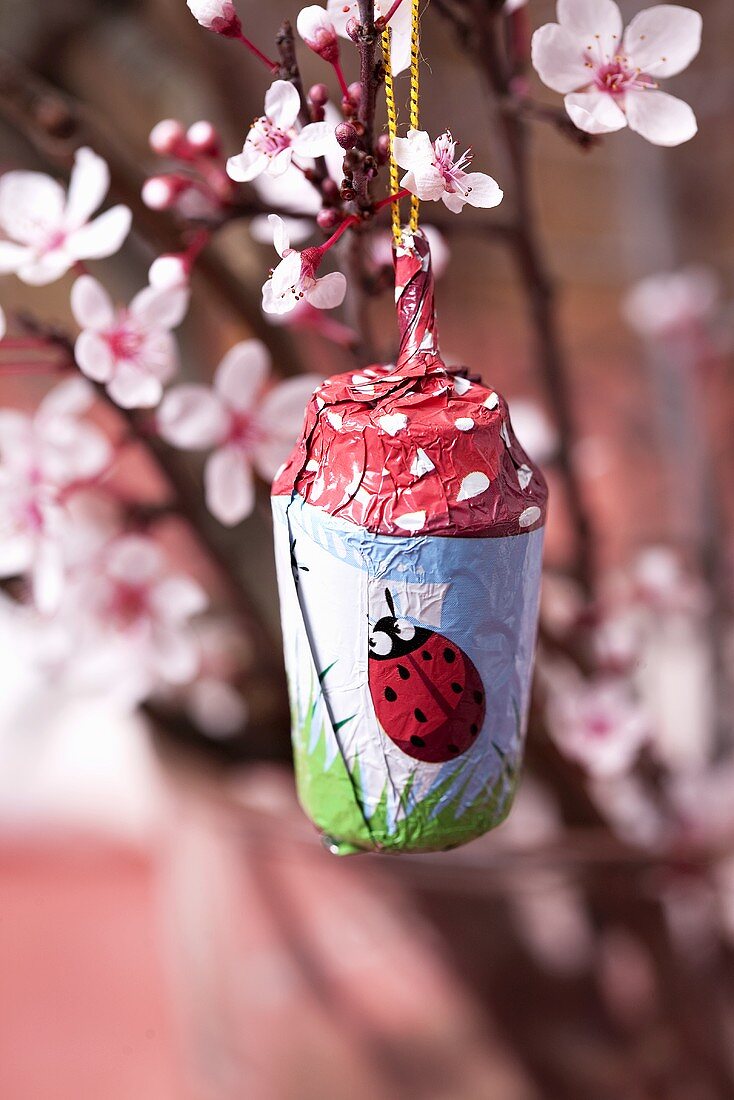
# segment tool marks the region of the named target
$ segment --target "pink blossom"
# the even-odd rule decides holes
[[[411,0],[403,0],[391,18],[389,25],[391,29],[391,66],[393,74],[397,74],[407,69],[410,63],[411,17]],[[326,11],[339,36],[348,39],[347,27],[351,20],[359,21],[360,15],[357,0],[327,0]],[[392,6],[393,0],[374,0],[374,12],[376,18],[387,15]]]
[[[408,170],[400,184],[422,200],[441,200],[452,212],[459,213],[466,204],[482,208],[496,207],[503,199],[503,193],[494,179],[486,174],[464,171],[471,163],[473,154],[470,150],[456,158],[456,143],[448,130],[432,142],[427,132],[410,129],[406,138],[396,138],[394,145],[395,159],[400,166]]]
[[[323,254],[321,248],[311,248],[300,252],[290,247],[289,239],[283,220],[277,215],[271,214],[268,219],[272,228],[275,249],[282,258],[262,288],[262,308],[266,313],[281,314],[289,312],[304,299],[318,309],[330,309],[342,304],[346,291],[346,277],[340,272],[333,272],[321,277],[315,276]]]
[[[109,185],[109,172],[106,162],[88,148],[77,150],[67,193],[52,177],[37,172],[11,171],[0,177],[0,228],[7,239],[0,241],[0,273],[14,272],[25,282],[34,285],[45,285],[61,277],[76,261],[110,256],[120,248],[130,228],[131,214],[127,206],[115,206],[93,220],[89,220],[105,198]]]
[[[266,480],[271,480],[296,440],[303,418],[306,403],[320,379],[307,375],[291,379],[265,390],[270,368],[267,349],[258,340],[248,340],[235,345],[225,356],[216,371],[212,388],[194,384],[178,385],[167,392],[158,414],[159,431],[168,442],[183,449],[214,449],[205,466],[205,487],[208,508],[223,524],[234,525],[250,514],[254,506],[253,468]]]
[[[73,595],[78,607],[120,638],[137,653],[141,666],[147,669],[153,684],[157,677],[172,683],[184,683],[198,672],[198,652],[196,642],[189,628],[189,620],[206,609],[208,602],[206,594],[199,584],[187,575],[170,572],[162,549],[150,538],[137,535],[123,535],[113,540],[99,557],[94,568],[89,568],[79,579]]]
[[[623,313],[630,326],[643,336],[654,337],[674,336],[697,329],[711,318],[719,299],[720,289],[717,277],[711,269],[700,266],[690,266],[676,271],[651,275],[637,282],[626,295],[623,304]]]
[[[318,5],[310,5],[300,10],[297,19],[297,30],[304,42],[316,53],[329,63],[333,64],[339,60],[339,49],[335,27],[324,8]]]
[[[199,24],[204,28],[227,37],[238,37],[242,32],[241,24],[231,0],[186,0],[188,8]]]
[[[532,35],[532,61],[543,83],[563,94],[567,112],[577,127],[592,134],[617,131],[627,125],[654,144],[674,146],[692,138],[697,130],[696,118],[687,103],[659,90],[659,79],[675,75],[686,68],[699,51],[702,21],[699,13],[687,8],[664,4],[638,12],[624,33],[621,14],[614,0],[557,0],[558,23],[545,24]]]
[[[227,161],[227,173],[232,179],[246,183],[264,172],[274,176],[280,175],[288,169],[294,156],[312,158],[323,155],[333,146],[337,146],[333,127],[327,121],[311,123],[299,130],[296,125],[300,108],[300,100],[297,90],[290,81],[276,80],[267,91],[265,99],[265,114],[256,120],[250,128],[242,152]]]
[[[170,330],[181,322],[188,306],[189,292],[186,286],[149,286],[137,294],[128,307],[116,309],[100,282],[85,274],[75,282],[72,290],[71,303],[74,315],[82,330],[75,344],[75,356],[80,369],[90,378],[105,385],[111,398],[123,408],[156,406],[161,398],[164,385],[175,373],[178,360],[176,346]]]
[[[593,776],[603,778],[624,773],[632,764],[642,746],[650,739],[651,731],[647,717],[625,681],[611,677],[590,681],[561,677],[551,684],[548,706],[548,717],[550,732],[561,750],[579,763]]]
[[[96,428],[80,419],[93,402],[93,390],[83,379],[75,378],[58,385],[46,395],[33,416],[9,409],[0,410],[0,576],[31,575],[35,603],[43,612],[53,610],[58,603],[63,570],[61,542],[65,503],[70,492],[99,477],[111,462],[111,449],[105,436]]]

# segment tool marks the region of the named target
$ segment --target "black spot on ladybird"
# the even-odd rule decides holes
[[[478,690],[474,692],[474,699],[476,703],[481,704],[483,700],[483,693]]]
[[[449,752],[453,754],[457,754],[459,751],[459,747],[454,744],[448,744],[447,748]]]
[[[410,739],[411,743],[416,747],[424,747],[425,743],[424,739],[417,735],[411,735]]]
[[[385,699],[390,702],[395,702],[397,698],[397,694],[391,687],[387,687],[384,692]]]
[[[414,715],[417,721],[423,723],[427,722],[427,718],[423,711],[418,708],[414,709]]]
[[[428,661],[432,660],[432,654],[427,650],[423,650],[422,655],[422,659],[426,661]]]
[[[398,672],[401,679],[405,681],[405,680],[409,679],[410,675],[410,671],[406,667],[402,665],[398,665]]]
[[[456,682],[451,682],[451,689],[454,693],[458,694],[462,692],[462,687],[460,683]]]
[[[447,647],[444,651],[443,655],[446,662],[449,663],[453,663],[455,660],[455,652],[451,649]]]
[[[478,727],[476,724],[472,724],[470,728],[470,732],[472,736],[476,736],[478,732]]]

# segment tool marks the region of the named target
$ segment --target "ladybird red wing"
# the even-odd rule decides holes
[[[476,667],[462,649],[439,633],[431,632],[425,644],[395,659],[369,662],[369,685],[377,717],[388,737],[407,755],[425,762],[446,762],[464,753],[474,741],[484,721],[486,703],[483,685]]]

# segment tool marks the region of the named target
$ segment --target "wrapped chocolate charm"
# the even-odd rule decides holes
[[[401,339],[397,363],[329,378],[317,389],[308,407],[302,437],[273,485],[275,541],[298,789],[302,806],[335,850],[438,851],[466,842],[501,822],[509,810],[521,760],[535,640],[547,491],[543,478],[513,436],[506,403],[495,391],[443,364],[437,347],[429,251],[424,236],[406,231],[396,252],[396,299]]]

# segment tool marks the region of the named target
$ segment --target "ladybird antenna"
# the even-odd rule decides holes
[[[390,590],[386,588],[385,591],[385,595],[386,601],[392,617],[395,618],[395,608],[393,598]]]

